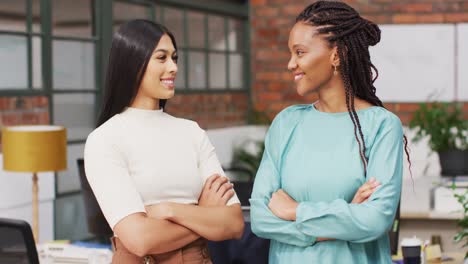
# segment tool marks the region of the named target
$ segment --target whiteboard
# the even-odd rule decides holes
[[[457,25],[458,39],[458,43],[457,47],[458,53],[458,79],[457,92],[459,101],[468,101],[468,23]]]
[[[454,72],[455,59],[454,52],[455,48],[454,41],[455,24],[423,24],[421,25],[381,25],[382,37],[380,43],[370,49],[371,59],[379,71],[379,77],[375,83],[377,94],[383,102],[417,102],[426,101],[431,98],[437,100],[450,101],[455,99],[454,84],[455,77]]]

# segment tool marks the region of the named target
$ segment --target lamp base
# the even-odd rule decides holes
[[[39,229],[38,224],[38,217],[39,219],[38,210],[38,177],[36,172],[34,172],[33,175],[32,179],[33,183],[32,188],[32,216],[32,229],[34,238],[36,243],[39,243],[39,239],[38,232]]]

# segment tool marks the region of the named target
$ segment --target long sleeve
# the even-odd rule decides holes
[[[106,219],[112,230],[118,222],[125,217],[131,214],[139,212],[146,212],[142,200],[128,171],[125,160],[118,149],[104,138],[91,134],[88,138],[86,143],[84,156],[86,176]]]
[[[316,237],[302,232],[297,228],[296,222],[283,220],[274,215],[270,210],[268,206],[269,201],[273,192],[277,191],[280,187],[280,174],[278,168],[279,160],[281,155],[282,141],[280,131],[281,125],[281,112],[273,122],[266,136],[265,143],[265,149],[261,163],[255,179],[252,195],[250,200],[251,208],[251,223],[252,231],[260,237],[271,239],[284,243],[302,247],[306,247],[315,243]]]
[[[383,185],[375,191],[367,202],[360,204],[350,204],[341,198],[330,202],[300,202],[296,212],[296,221],[299,229],[306,235],[311,236],[332,238],[354,242],[366,242],[374,240],[382,236],[389,228],[393,220],[400,196],[402,177],[403,134],[400,120],[395,115],[389,115],[381,124],[373,145],[370,151],[367,176],[376,178]]]

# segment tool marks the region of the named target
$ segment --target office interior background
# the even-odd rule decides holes
[[[76,160],[82,157],[86,137],[94,129],[101,102],[108,56],[113,33],[120,24],[131,19],[142,18],[160,22],[174,32],[179,48],[179,70],[176,82],[176,96],[168,101],[166,111],[173,115],[197,121],[202,128],[209,130],[249,125],[256,122],[255,116],[260,113],[270,119],[287,106],[294,104],[312,103],[317,98],[313,95],[301,98],[294,89],[293,75],[286,69],[290,54],[287,45],[288,36],[296,15],[312,1],[298,0],[66,0],[0,0],[0,126],[27,124],[53,124],[66,126],[68,133],[68,170],[57,173],[42,173],[39,178],[40,210],[40,242],[62,239],[79,240],[92,238],[88,230]],[[432,100],[461,102],[464,118],[468,120],[468,1],[454,0],[346,0],[365,17],[379,24],[382,30],[382,42],[371,49],[372,60],[381,73],[376,83],[377,93],[389,110],[397,114],[406,127],[419,103]],[[421,216],[432,210],[429,201],[432,177],[440,174],[437,155],[430,152],[426,142],[410,145],[412,150],[414,191],[409,189],[412,181],[406,169],[402,202],[402,228],[405,236],[415,234],[420,236],[441,235],[446,248],[459,248],[450,241],[456,230],[455,220],[451,218]],[[31,178],[27,174],[20,176],[15,173],[0,171],[0,216],[31,220]],[[412,133],[408,128],[405,133],[411,137]]]

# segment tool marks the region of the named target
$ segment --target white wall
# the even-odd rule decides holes
[[[0,153],[0,162],[2,169],[0,172],[0,217],[7,218],[21,219],[27,221],[32,225],[32,174],[28,173],[23,173],[7,172],[3,170],[3,155]],[[53,240],[54,236],[54,214],[53,207],[55,195],[55,181],[53,173],[38,173],[39,182],[39,199],[40,203],[39,208],[39,241],[42,242]]]
[[[459,100],[468,102],[468,49],[468,24],[432,24],[410,25],[380,25],[382,32],[381,42],[376,46],[371,48],[371,59],[379,70],[379,77],[376,82],[377,94],[384,102],[416,102],[427,101],[432,94],[434,99],[445,101]]]

